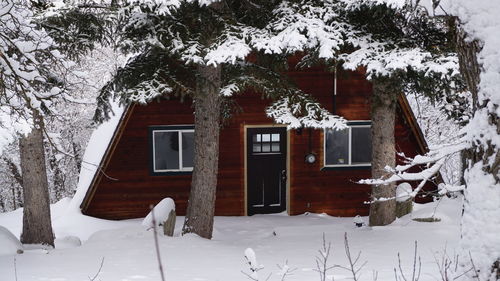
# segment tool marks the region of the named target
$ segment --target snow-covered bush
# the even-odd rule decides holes
[[[142,225],[148,228],[149,229],[154,227],[154,223],[155,221],[157,226],[162,226],[163,224],[168,218],[171,211],[175,211],[175,203],[173,199],[169,198],[164,198],[155,206],[154,207],[144,219],[142,223]]]
[[[0,226],[0,256],[3,255],[12,255],[16,254],[23,253],[23,246],[20,242],[18,238],[14,235],[6,228],[2,226]]]
[[[400,184],[399,184],[396,189],[396,201],[398,202],[402,202],[406,201],[411,198],[412,188],[412,186],[408,183],[404,182]]]

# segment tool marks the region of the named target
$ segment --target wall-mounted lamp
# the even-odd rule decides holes
[[[311,164],[315,163],[316,161],[316,155],[312,153],[310,153],[306,155],[305,158],[305,162]]]

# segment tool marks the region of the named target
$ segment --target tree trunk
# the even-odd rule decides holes
[[[15,190],[16,192],[15,187],[15,185],[11,185],[12,196],[13,210],[17,209],[16,199],[16,195]]]
[[[22,206],[23,205],[19,202],[21,201],[20,190],[21,189],[23,185],[21,173],[19,171],[18,167],[10,158],[6,157],[2,158],[6,163],[11,177],[16,182],[11,182],[12,202],[13,210],[17,209],[17,208]],[[16,193],[17,191],[17,195],[16,197]]]
[[[215,205],[217,181],[219,148],[221,98],[219,93],[221,82],[221,66],[214,67],[200,65],[198,68],[197,92],[194,98],[195,115],[194,152],[194,167],[192,178],[191,188],[185,220],[182,233],[195,233],[204,238],[211,239],[212,235]]]
[[[163,231],[164,235],[172,237],[174,233],[176,221],[176,214],[175,210],[171,210],[168,216],[166,221],[163,222]]]
[[[479,87],[482,68],[478,60],[478,55],[482,48],[481,43],[477,40],[470,40],[456,19],[457,51],[459,59],[460,71],[466,82],[468,89],[472,95],[473,118],[470,122],[476,130],[469,130],[468,134],[472,140],[472,148],[464,152],[467,164],[464,178],[466,184],[462,222],[462,237],[461,242],[464,253],[474,264],[475,272],[469,275],[470,279],[485,280],[500,280],[500,246],[497,237],[491,233],[499,234],[500,230],[499,220],[500,216],[500,209],[497,203],[500,197],[500,159],[499,146],[491,141],[500,136],[500,120],[497,111],[500,105],[484,97],[480,99]]]
[[[373,92],[371,110],[372,125],[371,129],[372,135],[372,179],[383,178],[389,174],[384,170],[386,166],[395,167],[395,154],[396,156],[394,135],[395,125],[396,94],[391,86],[389,78],[378,78],[373,83]],[[372,185],[371,200],[374,202],[370,205],[369,222],[370,226],[377,226],[389,224],[395,220],[396,203],[395,199],[377,201],[382,198],[394,198],[396,194],[395,189],[395,183],[384,185]]]
[[[74,141],[72,141],[72,147],[74,158],[74,162],[76,167],[76,171],[80,171],[81,169],[82,160],[81,149],[80,145]],[[73,138],[74,138],[73,134],[72,137]]]
[[[23,227],[20,241],[24,244],[42,244],[54,246],[54,237],[51,224],[50,208],[48,188],[42,131],[43,123],[42,118],[37,111],[33,111],[34,126],[31,132],[26,136],[21,137],[20,142],[20,157],[22,176],[24,200],[23,223]]]

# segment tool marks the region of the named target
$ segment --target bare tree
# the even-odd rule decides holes
[[[325,233],[323,233],[322,240],[322,245],[320,249],[319,251],[318,249],[319,256],[316,256],[315,259],[316,265],[316,269],[312,269],[315,271],[319,273],[320,279],[321,281],[325,281],[326,280],[328,271],[340,266],[335,265],[331,266],[328,265],[328,261],[330,256],[331,246],[331,242],[326,243]]]
[[[407,281],[411,280],[412,281],[418,281],[420,277],[421,271],[421,259],[419,255],[417,260],[417,251],[418,247],[417,245],[417,241],[415,241],[414,252],[413,265],[412,269],[413,268],[411,276],[411,279],[407,278],[404,273],[402,268],[401,263],[400,253],[398,253],[398,261],[399,275],[397,272],[396,268],[394,268],[394,272],[396,281],[403,281],[401,280]],[[417,261],[418,259],[418,263],[417,265]]]

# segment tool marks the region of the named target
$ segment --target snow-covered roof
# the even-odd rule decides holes
[[[104,170],[103,164],[103,160],[108,152],[110,144],[113,143],[118,131],[118,127],[122,124],[122,120],[128,110],[113,103],[112,108],[114,114],[109,119],[98,126],[96,130],[92,133],[83,157],[77,188],[76,192],[69,206],[69,210],[76,211],[80,211],[80,207],[86,197],[89,190],[99,171]]]

